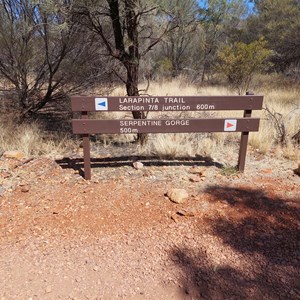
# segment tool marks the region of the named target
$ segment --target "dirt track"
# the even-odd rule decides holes
[[[205,176],[198,182],[192,182],[190,177],[195,161],[155,164],[145,162],[144,168],[135,171],[131,162],[99,160],[98,167],[93,169],[94,176],[92,182],[86,182],[71,168],[72,162],[59,164],[46,158],[36,158],[16,168],[16,161],[4,159],[0,161],[3,186],[9,182],[13,183],[0,198],[0,299],[252,299],[300,299],[300,177],[292,173],[296,163],[263,158],[259,160],[250,157],[245,175],[221,176],[219,167],[213,165],[204,167]],[[165,195],[168,190],[175,187],[185,188],[190,196],[186,203],[180,204],[172,203]]]

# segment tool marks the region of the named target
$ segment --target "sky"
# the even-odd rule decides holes
[[[252,2],[249,1],[251,0],[245,0],[248,6],[250,11],[249,12],[249,13],[253,12],[254,7],[254,3]],[[206,2],[206,0],[198,0],[196,1],[200,4]]]
[[[250,0],[246,0],[246,2],[251,9],[254,7],[254,3],[251,3]],[[204,0],[197,0],[197,2],[201,4],[202,3],[206,1]]]
[[[248,6],[251,11],[253,11],[254,7],[254,3],[252,3],[249,1],[247,1]]]

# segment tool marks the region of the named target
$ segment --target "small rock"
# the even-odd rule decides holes
[[[201,177],[198,175],[193,175],[189,176],[189,181],[194,182],[200,182],[201,181]]]
[[[136,170],[142,169],[144,166],[144,164],[140,162],[135,162],[134,161],[133,166]]]
[[[294,170],[294,173],[299,176],[300,176],[300,162],[298,165],[298,168]]]
[[[271,169],[265,169],[261,171],[262,173],[266,174],[270,174],[274,171]]]
[[[25,154],[23,152],[15,150],[16,151],[5,151],[3,154],[4,157],[7,158],[15,159],[20,160],[25,157]]]
[[[176,213],[172,214],[170,217],[176,224],[178,221]]]
[[[167,195],[172,202],[180,204],[181,203],[185,203],[189,196],[186,190],[185,189],[181,189],[175,188],[167,192]]]
[[[25,193],[29,192],[29,187],[28,186],[24,186],[21,188],[21,192]]]
[[[47,286],[46,289],[46,293],[51,293],[52,291],[52,290],[51,286]]]
[[[184,209],[177,211],[177,215],[184,216],[192,217],[195,216],[196,212],[196,210],[192,208],[187,208],[189,209]]]
[[[199,174],[201,176],[205,176],[206,169],[202,167],[194,167],[190,169],[189,168],[189,173],[194,174]]]
[[[98,267],[96,266],[94,266],[93,270],[96,271],[98,271]]]
[[[5,179],[10,177],[11,175],[11,174],[7,172],[4,172],[0,174],[1,177]]]
[[[264,243],[260,241],[257,241],[254,243],[260,247],[264,246]]]

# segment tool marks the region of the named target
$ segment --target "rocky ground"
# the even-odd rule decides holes
[[[80,174],[81,159],[76,155],[56,161],[41,157],[27,158],[20,154],[9,155],[1,153],[0,166],[0,299],[188,299],[300,299],[300,178],[297,174],[297,163],[263,156],[250,150],[247,160],[246,173],[239,174],[211,159],[200,157],[189,159],[166,160],[129,155],[130,151],[124,157],[124,149],[106,149],[93,158],[92,181],[85,181]]]

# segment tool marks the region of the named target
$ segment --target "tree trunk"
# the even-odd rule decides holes
[[[125,0],[125,20],[127,28],[127,33],[130,44],[127,55],[125,56],[124,63],[127,71],[127,75],[126,88],[128,96],[139,96],[138,84],[139,70],[139,63],[140,59],[139,48],[138,29],[137,16],[135,10],[137,4],[137,0]],[[146,115],[144,111],[132,111],[133,119],[145,119]],[[137,137],[137,141],[143,146],[147,141],[147,134],[138,133]]]
[[[126,90],[128,96],[139,96],[138,83],[138,72],[139,66],[137,62],[129,62],[126,64],[127,74]],[[148,137],[148,135],[144,133],[138,133],[137,136],[137,142],[141,144],[141,145],[145,145],[147,141]],[[133,118],[136,119],[146,119],[146,115],[144,111],[132,111]]]

